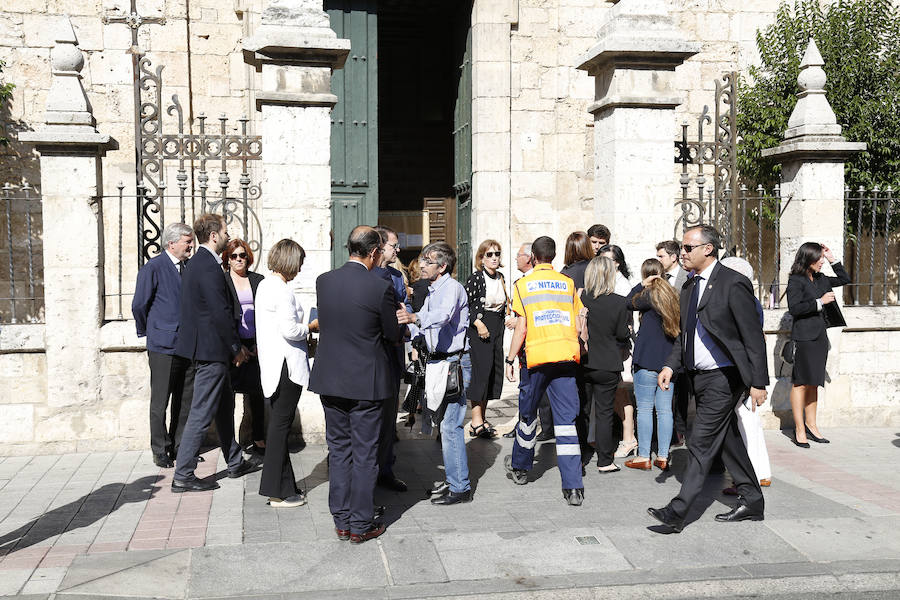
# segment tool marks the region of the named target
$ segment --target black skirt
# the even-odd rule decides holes
[[[504,376],[503,353],[504,319],[503,313],[486,310],[481,320],[487,328],[490,335],[488,339],[484,340],[480,338],[474,326],[469,326],[467,332],[470,348],[470,356],[472,364],[472,379],[466,395],[473,405],[489,400],[500,398]]]
[[[824,386],[825,380],[826,363],[829,346],[827,334],[824,329],[818,338],[810,341],[795,341],[795,353],[792,374],[792,385],[799,385]]]

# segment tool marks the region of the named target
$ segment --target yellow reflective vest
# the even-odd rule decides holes
[[[538,264],[531,273],[521,278],[515,283],[512,309],[517,315],[526,317],[527,321],[526,339],[525,339],[527,367],[532,368],[542,364],[573,361],[580,362],[580,352],[576,328],[576,316],[582,307],[581,299],[576,296],[576,288],[572,279],[555,271],[551,264]]]

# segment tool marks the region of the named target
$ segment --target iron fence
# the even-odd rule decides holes
[[[41,197],[37,190],[28,184],[15,186],[5,183],[0,190],[3,206],[0,241],[0,252],[5,268],[0,276],[0,324],[24,323],[39,323],[44,321],[43,253],[42,239],[43,231]]]
[[[732,225],[732,245],[725,248],[725,255],[738,256],[748,261],[754,268],[757,296],[765,309],[780,309],[786,282],[781,282],[781,220],[783,209],[780,187],[776,185],[770,193],[761,186],[752,191],[745,185],[741,185],[736,195],[730,190],[726,190],[726,196],[730,198],[734,207],[735,221]]]
[[[844,300],[847,305],[900,305],[900,197],[892,187],[882,189],[875,187],[870,190],[861,187],[856,190],[844,189],[844,240],[843,247],[844,263],[852,282],[844,288]]]

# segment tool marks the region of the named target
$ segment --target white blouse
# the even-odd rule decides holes
[[[259,284],[255,300],[257,349],[262,387],[265,397],[270,397],[277,391],[283,364],[287,364],[289,379],[296,384],[305,387],[308,383],[310,371],[309,367],[307,339],[309,329],[304,320],[304,310],[297,302],[292,290],[279,276],[273,274],[268,276]]]
[[[485,294],[484,305],[486,310],[496,312],[504,310],[506,305],[506,296],[503,281],[499,276],[492,278],[484,273],[485,285]]]

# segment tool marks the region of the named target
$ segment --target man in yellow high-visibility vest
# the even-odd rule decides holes
[[[581,466],[581,453],[575,422],[580,406],[575,379],[576,365],[580,359],[576,317],[582,307],[572,279],[555,271],[551,264],[557,252],[553,238],[541,236],[532,243],[532,253],[535,264],[534,271],[515,282],[511,307],[518,317],[506,363],[506,378],[514,382],[514,361],[524,341],[527,345],[527,366],[530,380],[527,393],[522,395],[519,402],[519,420],[512,454],[505,457],[504,465],[514,483],[521,485],[527,484],[527,472],[532,466],[537,427],[536,408],[543,393],[548,393],[553,414],[558,464],[562,480],[563,496],[571,506],[582,505],[584,492]]]

